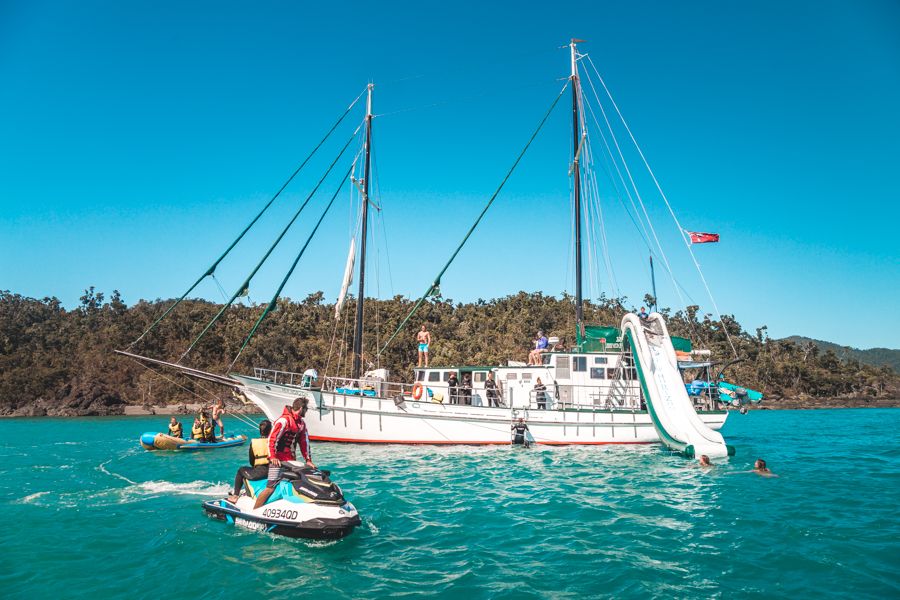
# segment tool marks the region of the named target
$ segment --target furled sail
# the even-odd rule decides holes
[[[355,237],[351,241],[348,255],[341,289],[335,305],[335,319],[339,320],[341,311],[346,298],[347,293],[352,280],[355,261],[355,254],[356,250]]]

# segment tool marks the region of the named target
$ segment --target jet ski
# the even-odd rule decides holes
[[[242,434],[237,436],[220,438],[215,442],[208,442],[196,440],[187,440],[162,433],[148,432],[143,434],[140,439],[141,446],[148,450],[202,450],[231,447],[243,445],[247,441],[247,436]]]
[[[203,502],[203,508],[209,517],[249,529],[297,538],[335,540],[349,535],[361,522],[358,512],[350,502],[346,501],[339,486],[330,480],[330,471],[314,469],[296,461],[286,461],[281,463],[284,468],[284,479],[279,482],[266,504],[257,509],[253,508],[256,497],[266,486],[267,480],[246,481],[243,489],[235,502],[224,499]]]

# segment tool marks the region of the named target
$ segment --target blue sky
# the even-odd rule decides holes
[[[546,5],[517,3],[343,3],[330,9],[317,3],[19,2],[0,3],[0,288],[35,297],[56,296],[72,307],[86,286],[121,291],[126,301],[177,296],[200,274],[289,175],[337,116],[370,80],[375,82],[375,149],[382,212],[368,293],[420,295],[502,178],[567,76],[566,40],[577,36],[608,84],[685,228],[722,234],[721,244],[694,247],[719,306],[751,330],[765,323],[773,337],[801,334],[860,347],[900,347],[898,220],[900,141],[900,6],[895,2],[590,2]],[[500,296],[520,290],[572,291],[568,186],[569,115],[561,105],[442,284],[443,295],[462,301]],[[600,267],[585,289],[592,294],[620,292],[637,303],[649,289],[645,247],[598,173],[617,287]],[[220,283],[232,292],[362,117],[357,110],[248,239],[218,272]],[[284,293],[296,299],[321,288],[332,300],[340,285],[351,217],[345,200],[329,216]],[[710,302],[670,219],[651,186],[640,188],[686,296],[711,311]],[[253,301],[266,301],[337,183],[331,179],[250,289]],[[657,272],[661,304],[681,304],[665,274]],[[206,282],[198,293],[221,301],[216,285]]]

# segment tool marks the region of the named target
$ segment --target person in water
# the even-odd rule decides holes
[[[317,468],[311,458],[308,431],[303,418],[307,411],[308,398],[298,398],[289,406],[285,406],[282,414],[274,423],[268,438],[268,444],[267,455],[269,464],[267,486],[257,497],[254,508],[258,508],[264,505],[282,478],[284,473],[282,462],[295,460],[294,445],[298,445],[308,467]]]
[[[512,424],[511,429],[514,435],[513,440],[513,444],[520,445],[526,445],[526,432],[530,430],[524,420],[521,416],[517,421]]]
[[[179,438],[183,438],[183,428],[181,423],[173,415],[170,419],[168,429],[168,434],[173,437]]]
[[[428,367],[429,363],[429,348],[431,341],[431,334],[427,330],[426,325],[423,324],[419,332],[417,332],[416,341],[418,345],[418,367],[423,367],[423,357],[424,359],[424,367]]]
[[[220,432],[220,437],[224,438],[224,427],[222,419],[222,415],[226,412],[223,399],[219,398],[212,408],[212,420],[214,424],[219,426]]]
[[[699,467],[704,468],[709,468],[714,466],[710,461],[709,457],[706,455],[701,455],[698,463]]]
[[[272,428],[272,424],[267,418],[259,423],[259,431],[260,437],[252,439],[249,448],[249,460],[250,466],[243,466],[238,469],[234,483],[233,494],[228,497],[228,501],[233,503],[237,500],[245,480],[259,480],[267,477],[269,464],[268,455],[268,437]]]
[[[547,350],[549,344],[548,339],[541,330],[539,330],[534,341],[534,349],[529,353],[527,364],[535,366],[542,364],[541,354]]]
[[[764,477],[777,477],[779,476],[771,472],[768,468],[765,460],[759,458],[755,461],[753,472]]]

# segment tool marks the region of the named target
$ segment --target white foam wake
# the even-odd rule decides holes
[[[50,493],[49,491],[42,491],[27,496],[21,499],[19,503],[28,504],[33,503],[34,501],[43,496]]]
[[[215,495],[228,493],[230,487],[226,484],[221,482],[215,483],[200,480],[184,483],[177,483],[161,480],[163,481],[149,481],[136,484],[127,489],[127,491],[143,495],[177,494],[188,495]]]

